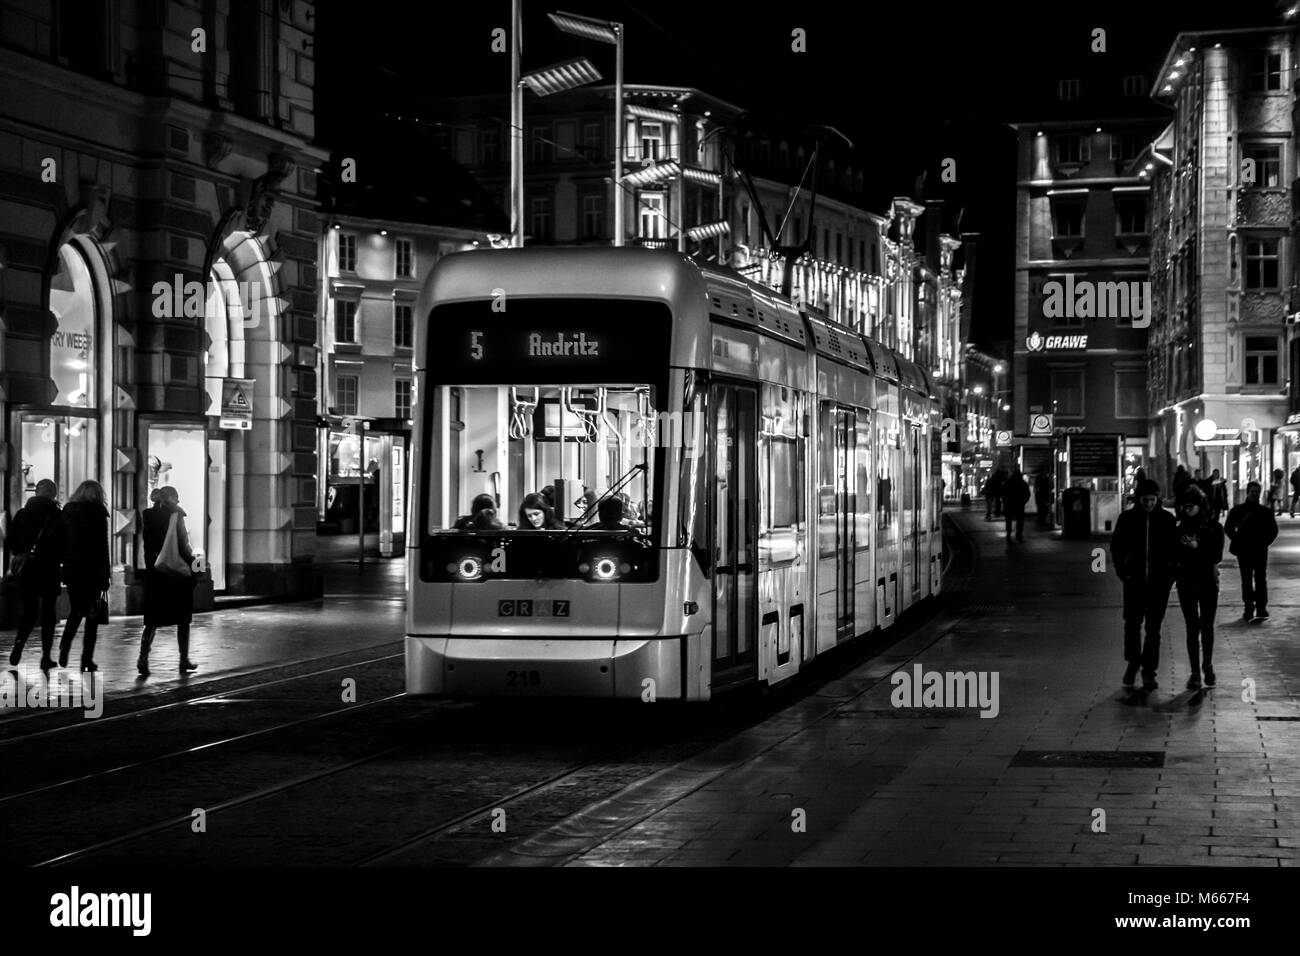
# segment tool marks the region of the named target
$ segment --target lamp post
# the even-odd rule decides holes
[[[522,45],[521,30],[521,0],[512,0],[511,47],[512,51],[511,62],[511,226],[510,247],[523,247],[522,205],[523,201],[523,89],[520,79],[520,62]]]
[[[623,116],[623,47],[624,27],[621,22],[607,21],[561,12],[547,14],[553,24],[562,32],[615,46],[615,143],[614,196],[615,200],[614,217],[614,247],[624,246],[624,202],[621,194],[623,171],[624,138],[625,134]]]

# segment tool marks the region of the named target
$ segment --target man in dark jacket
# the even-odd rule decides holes
[[[1295,470],[1291,473],[1289,480],[1293,491],[1290,504],[1290,518],[1296,517],[1297,504],[1300,503],[1300,466],[1297,466]]]
[[[56,665],[51,655],[56,621],[56,604],[61,587],[61,570],[60,557],[62,550],[60,508],[56,500],[58,493],[57,485],[52,480],[44,479],[36,484],[35,494],[15,516],[9,538],[12,557],[25,556],[26,562],[18,575],[22,606],[14,645],[9,659],[12,667],[18,665],[25,644],[39,617],[41,628],[42,650],[41,669],[48,671]]]
[[[1048,470],[1045,466],[1038,473],[1035,483],[1034,495],[1037,514],[1037,522],[1040,527],[1050,527],[1050,512],[1052,500],[1052,480]]]
[[[1157,482],[1147,479],[1137,486],[1138,507],[1124,511],[1118,517],[1111,541],[1111,557],[1118,576],[1123,583],[1124,653],[1127,665],[1123,683],[1125,687],[1132,687],[1140,667],[1145,691],[1155,689],[1160,647],[1160,632],[1174,578],[1174,552],[1176,541],[1176,519],[1160,506],[1160,490]],[[1145,622],[1145,644],[1142,640],[1142,627]]]
[[[1261,483],[1252,481],[1247,486],[1246,501],[1229,510],[1224,531],[1231,542],[1230,553],[1237,557],[1241,574],[1243,601],[1245,606],[1244,621],[1269,618],[1267,607],[1267,576],[1266,572],[1268,549],[1278,535],[1277,523],[1271,509],[1260,503]]]
[[[1011,538],[1013,522],[1015,525],[1016,541],[1023,541],[1023,533],[1026,505],[1030,496],[1030,492],[1021,472],[1017,467],[1010,475],[1002,491],[1006,533],[1007,538]]]

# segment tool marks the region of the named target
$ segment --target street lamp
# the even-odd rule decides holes
[[[546,96],[570,90],[600,80],[602,76],[590,61],[583,57],[579,57],[539,69],[521,77],[521,82],[539,96]]]
[[[561,32],[587,39],[614,45],[616,49],[615,100],[615,145],[614,194],[615,198],[614,221],[614,246],[619,247],[624,246],[624,205],[622,191],[624,139],[623,104],[623,48],[624,28],[621,22],[607,21],[561,12],[547,14],[549,18]]]

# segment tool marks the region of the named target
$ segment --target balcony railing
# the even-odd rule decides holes
[[[1252,188],[1238,190],[1236,196],[1235,225],[1288,226],[1291,218],[1291,208],[1287,190],[1282,188]]]

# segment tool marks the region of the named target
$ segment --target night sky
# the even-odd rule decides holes
[[[612,83],[614,48],[559,34],[545,14],[556,9],[625,23],[625,81],[693,86],[742,107],[837,128],[854,142],[853,165],[865,168],[874,211],[882,212],[890,195],[913,195],[917,176],[928,169],[923,196],[944,199],[950,215],[962,208],[961,230],[981,233],[973,340],[985,344],[1012,336],[1015,143],[1009,122],[1066,118],[1055,98],[1059,78],[1081,77],[1085,97],[1077,106],[1093,118],[1114,114],[1113,107],[1160,116],[1166,111],[1149,100],[1112,104],[1088,91],[1118,89],[1125,74],[1154,75],[1178,31],[1271,25],[1280,21],[1274,1],[1033,3],[801,3],[780,14],[777,5],[666,0],[524,0],[523,65],[526,70],[585,54]],[[319,5],[317,80],[319,139],[330,148],[345,148],[369,115],[395,112],[429,115],[421,102],[459,94],[509,91],[509,56],[490,52],[492,28],[509,28],[510,0],[412,4],[395,0],[369,0],[362,5],[326,0]],[[807,32],[807,53],[791,52],[791,31],[798,26]],[[946,156],[957,161],[957,182],[942,183],[939,172]],[[1107,52],[1090,51],[1092,29],[1106,29]]]

